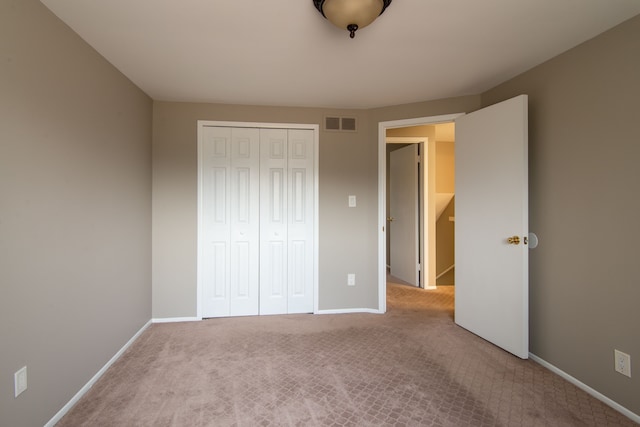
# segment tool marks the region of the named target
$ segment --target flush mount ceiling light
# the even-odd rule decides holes
[[[355,37],[355,31],[368,25],[374,21],[380,15],[381,15],[390,4],[392,0],[313,0],[315,6],[325,18],[338,27],[349,30],[351,39]]]

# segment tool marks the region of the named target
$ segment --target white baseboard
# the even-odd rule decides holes
[[[172,318],[154,318],[150,321],[153,323],[167,323],[186,322],[191,322],[203,320],[197,317],[176,317]]]
[[[337,309],[323,310],[319,310],[314,314],[340,314],[359,313],[363,313],[384,314],[380,310],[367,308],[361,308],[359,309]]]
[[[146,329],[152,322],[148,321],[101,369],[83,386],[63,408],[59,410],[53,418],[46,423],[44,427],[53,427],[89,390],[96,382],[119,357],[125,352]]]
[[[534,361],[558,375],[592,396],[629,418],[635,422],[640,424],[640,415],[636,414],[614,401],[575,378],[555,366],[535,355],[530,352],[529,357]]]

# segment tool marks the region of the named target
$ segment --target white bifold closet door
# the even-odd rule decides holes
[[[262,314],[304,313],[313,311],[314,202],[313,130],[299,129],[274,129],[205,127],[202,142],[202,191],[201,228],[202,250],[201,267],[203,294],[202,312],[204,317],[236,316]]]
[[[313,130],[278,129],[260,129],[261,154],[260,215],[260,314],[301,313],[313,311],[313,217],[314,213],[313,198]]]
[[[203,268],[203,317],[256,315],[259,310],[259,211],[260,179],[259,130],[250,128],[205,127],[202,144],[202,214]]]

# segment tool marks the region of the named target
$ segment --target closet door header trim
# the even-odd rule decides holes
[[[198,130],[202,127],[223,127],[246,128],[256,128],[279,129],[309,129],[318,132],[320,124],[281,123],[267,123],[245,122],[223,121],[218,121],[198,120],[197,122]]]

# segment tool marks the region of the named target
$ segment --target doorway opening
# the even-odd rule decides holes
[[[455,218],[455,283],[454,320],[456,324],[523,359],[528,357],[529,322],[528,315],[529,292],[528,285],[528,96],[521,95],[470,113],[379,123],[379,261],[379,304],[381,313],[386,311],[386,184],[386,138],[388,129],[456,121],[455,173],[456,213]],[[500,301],[505,310],[495,310],[495,301]]]
[[[379,244],[379,305],[381,313],[386,311],[386,290],[388,273],[408,285],[428,289],[435,289],[437,285],[454,285],[454,234],[455,206],[454,153],[455,129],[453,121],[462,114],[457,114],[384,122],[379,123],[379,219],[382,232]],[[394,202],[400,206],[394,206],[393,186],[406,187],[407,183],[411,184],[408,191],[411,195],[408,200],[406,194]],[[412,155],[416,157],[415,169],[410,163]],[[412,238],[398,237],[413,234]],[[398,260],[405,261],[396,267]],[[439,232],[441,239],[437,238]]]

